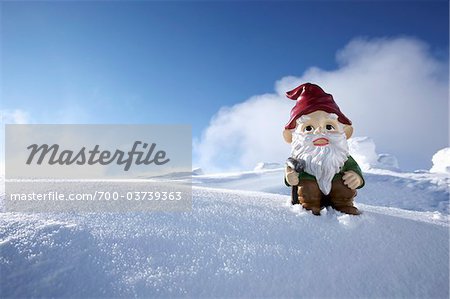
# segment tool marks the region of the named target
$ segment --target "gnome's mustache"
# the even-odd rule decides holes
[[[306,134],[299,132],[294,131],[292,137],[292,156],[294,157],[301,153],[313,152],[317,153],[322,152],[330,152],[338,151],[348,153],[348,146],[346,138],[344,133],[328,133],[310,134]]]
[[[318,146],[333,145],[342,141],[343,134],[337,133],[328,133],[310,134],[306,134],[299,132],[294,131],[292,134],[292,138],[293,142],[292,146]]]

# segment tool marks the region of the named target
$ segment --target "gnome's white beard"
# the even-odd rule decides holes
[[[340,169],[348,159],[349,152],[348,145],[345,134],[336,133],[324,134],[305,134],[294,132],[293,135],[291,155],[293,158],[305,160],[305,172],[315,176],[319,187],[323,194],[328,195],[331,190],[333,176],[340,171]],[[329,144],[325,146],[315,146],[312,141],[322,137],[329,139]]]

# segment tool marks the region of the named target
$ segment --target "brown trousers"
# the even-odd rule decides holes
[[[353,200],[357,193],[356,191],[349,188],[344,184],[342,179],[340,178],[332,181],[332,186],[331,191],[328,195],[324,195],[319,188],[316,180],[300,180],[298,187],[298,191],[299,201],[305,209],[310,210],[316,215],[320,215],[320,211],[322,207],[330,206],[339,211],[351,214],[359,214],[358,210],[353,205]]]

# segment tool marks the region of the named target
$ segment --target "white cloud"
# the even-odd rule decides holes
[[[6,109],[4,110],[0,110],[1,119],[1,123],[4,124],[26,124],[30,122],[30,118],[29,113],[23,110],[19,109],[14,109],[12,110]]]
[[[329,71],[311,67],[300,77],[284,77],[275,84],[276,93],[256,96],[230,108],[223,108],[214,116],[200,139],[194,144],[194,151],[197,164],[205,169],[216,170],[252,169],[258,161],[282,162],[289,155],[289,148],[282,139],[281,133],[294,103],[284,96],[285,92],[305,82],[317,83],[333,96],[343,112],[352,120],[355,130],[354,136],[369,136],[373,138],[380,152],[388,152],[397,156],[401,167],[405,169],[429,168],[432,155],[440,148],[447,146],[448,140],[448,78],[447,61],[440,61],[431,54],[428,46],[420,40],[409,38],[397,38],[393,39],[355,39],[337,53],[338,69]]]
[[[194,154],[197,154],[199,158],[197,162],[203,169],[210,170],[222,170],[253,169],[258,161],[277,161],[281,157],[285,157],[290,146],[283,144],[281,137],[281,126],[286,120],[286,113],[290,108],[288,101],[281,101],[279,95],[268,94],[253,97],[242,103],[229,108],[222,108],[212,119],[208,128],[203,132],[201,141],[194,143]]]
[[[30,116],[28,112],[20,109],[2,109],[0,112],[0,121],[1,119],[0,126],[0,177],[5,175],[5,165],[4,161],[5,151],[5,124],[26,124],[30,123]],[[1,193],[4,190],[0,190]]]
[[[450,174],[450,147],[446,147],[446,148],[440,150],[432,157],[433,166],[430,170],[430,172],[441,173],[445,173]]]

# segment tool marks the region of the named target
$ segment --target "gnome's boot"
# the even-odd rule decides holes
[[[315,180],[300,180],[298,187],[298,198],[304,209],[311,210],[314,215],[320,215],[321,205],[321,200],[322,194]]]
[[[332,188],[329,197],[332,207],[336,210],[346,214],[355,215],[360,215],[361,213],[353,204],[353,200],[357,193],[356,190],[351,189],[344,184],[342,179],[337,179],[332,181]]]

